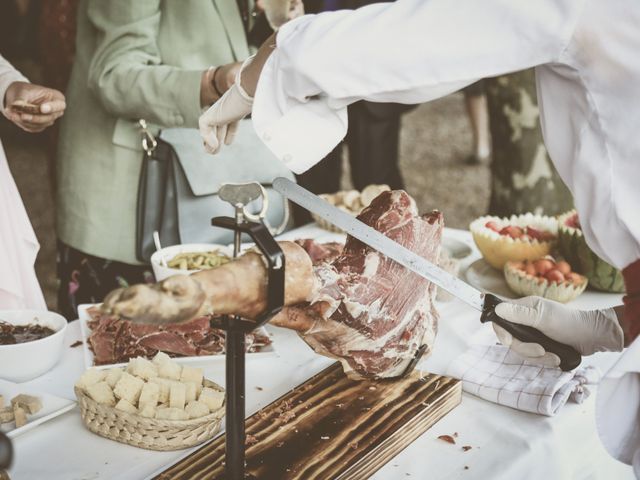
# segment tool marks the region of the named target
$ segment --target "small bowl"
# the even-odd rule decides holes
[[[0,379],[6,380],[18,383],[26,382],[42,375],[54,367],[62,357],[67,320],[59,314],[50,311],[28,310],[2,310],[0,314],[0,320],[16,325],[37,324],[53,329],[55,333],[47,337],[37,340],[18,344],[0,345]]]
[[[164,255],[165,260],[168,262],[180,253],[194,253],[216,251],[231,257],[233,256],[232,250],[228,246],[217,244],[184,244],[165,247],[153,253],[150,259],[154,274],[158,282],[176,274],[190,275],[201,270],[188,270],[166,267],[161,264],[161,259]]]

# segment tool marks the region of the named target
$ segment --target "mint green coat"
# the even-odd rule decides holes
[[[80,3],[78,14],[76,56],[67,93],[67,110],[62,122],[58,153],[57,225],[59,238],[65,243],[88,254],[136,265],[135,248],[136,199],[142,156],[140,136],[136,125],[139,118],[159,127],[196,127],[200,112],[200,83],[202,74],[209,66],[244,60],[250,53],[236,0],[85,0]]]

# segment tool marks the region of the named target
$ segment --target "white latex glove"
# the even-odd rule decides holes
[[[499,304],[495,311],[501,317],[511,322],[533,327],[552,339],[571,346],[583,355],[589,355],[601,351],[622,351],[624,344],[624,336],[613,308],[601,310],[584,311],[570,308],[560,303],[534,296]],[[502,345],[509,346],[518,354],[537,363],[553,367],[559,366],[560,360],[558,356],[545,350],[540,344],[522,342],[497,325],[492,325]]]
[[[251,111],[253,103],[253,98],[242,88],[240,80],[243,69],[250,63],[253,57],[249,57],[243,64],[237,73],[235,83],[199,118],[199,129],[204,141],[206,150],[212,154],[216,154],[220,149],[223,143],[229,145],[232,143],[240,120],[247,116]]]

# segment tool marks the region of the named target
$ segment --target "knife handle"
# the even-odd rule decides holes
[[[561,370],[566,371],[572,370],[578,366],[581,362],[581,354],[571,346],[556,341],[543,334],[542,332],[532,327],[515,323],[508,321],[497,315],[494,308],[503,301],[491,294],[485,294],[483,311],[481,315],[481,322],[484,323],[490,321],[501,327],[508,332],[515,338],[523,342],[540,344],[546,351],[557,355],[560,359],[560,366]]]

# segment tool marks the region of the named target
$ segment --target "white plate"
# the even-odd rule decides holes
[[[491,293],[500,297],[513,299],[518,298],[509,288],[504,277],[503,272],[495,269],[488,264],[485,260],[481,258],[472,263],[465,272],[465,276],[468,283],[482,291]]]
[[[43,408],[37,413],[33,415],[27,415],[27,423],[20,428],[16,428],[14,423],[8,423],[0,426],[0,430],[5,433],[10,437],[15,437],[41,424],[74,408],[77,402],[71,400],[40,392],[24,386],[20,384],[4,380],[0,380],[0,393],[4,398],[5,406],[9,405],[12,398],[19,394],[25,394],[39,397],[42,403]]]
[[[91,330],[86,322],[91,319],[86,310],[96,305],[92,304],[81,304],[78,308],[80,326],[83,344],[84,363],[86,368],[95,367],[100,369],[125,366],[126,363],[99,365],[94,365],[93,362],[94,357],[93,353],[89,347],[88,340]],[[226,355],[222,354],[215,355],[192,356],[184,357],[176,357],[172,359],[178,363],[192,363],[218,361],[224,361]],[[275,356],[276,350],[274,347],[273,338],[265,327],[261,327],[257,332],[270,337],[273,343],[263,348],[258,352],[247,353],[247,359]]]
[[[463,260],[472,254],[472,250],[470,246],[465,242],[449,236],[447,236],[446,230],[443,235],[442,242],[442,247],[446,250],[451,258],[459,261]]]

